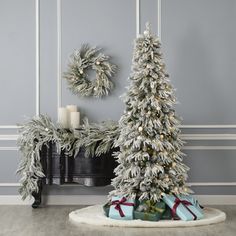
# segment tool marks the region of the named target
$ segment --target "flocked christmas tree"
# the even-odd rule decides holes
[[[179,119],[175,113],[174,106],[176,102],[174,94],[174,90],[171,84],[163,62],[160,43],[157,37],[151,33],[149,24],[147,24],[143,35],[141,35],[136,39],[133,57],[132,73],[130,77],[131,84],[124,98],[126,107],[125,111],[119,122],[119,126],[121,131],[116,145],[120,147],[120,152],[115,154],[119,164],[115,171],[116,176],[112,182],[115,190],[110,193],[111,196],[116,195],[143,200],[147,199],[155,201],[159,201],[164,193],[187,194],[192,191],[186,185],[188,167],[182,162],[184,154],[180,151],[184,143],[180,138]]]

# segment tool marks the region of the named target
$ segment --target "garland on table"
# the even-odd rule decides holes
[[[59,129],[60,127],[53,124],[52,120],[49,117],[42,115],[35,117],[20,127],[19,131],[20,133],[17,143],[22,154],[22,159],[16,172],[22,176],[20,180],[21,187],[20,187],[19,191],[23,199],[31,195],[34,191],[38,192],[38,180],[45,176],[43,172],[41,163],[40,158],[40,152],[43,146],[48,144],[50,142],[54,142],[57,146],[57,151],[64,150],[71,155],[72,151],[72,145],[74,141],[74,136],[72,130]]]
[[[109,151],[113,145],[119,134],[118,129],[118,123],[111,121],[105,121],[100,124],[89,124],[87,119],[84,120],[85,124],[81,126],[81,130],[77,131],[70,129],[64,129],[58,124],[54,124],[48,116],[40,115],[33,118],[24,124],[20,126],[19,133],[20,133],[17,142],[19,149],[22,154],[22,158],[19,165],[17,172],[21,176],[19,193],[22,195],[22,199],[32,195],[33,192],[38,192],[38,180],[43,177],[45,177],[40,160],[40,152],[43,146],[51,142],[55,143],[59,154],[61,150],[65,150],[66,154],[73,157],[77,153],[78,153],[81,147],[85,148],[86,157],[97,155],[98,156]]]
[[[99,124],[95,123],[89,124],[88,120],[89,119],[85,118],[84,123],[79,131],[75,131],[75,135],[76,139],[74,143],[74,148],[77,154],[79,152],[80,148],[84,147],[85,149],[85,157],[96,156],[100,156],[105,153],[109,151],[112,148],[114,148],[114,143],[117,139],[119,135],[118,123],[114,121],[104,121]]]
[[[68,88],[75,94],[83,96],[83,97],[88,96],[100,97],[108,95],[109,91],[113,88],[113,84],[110,78],[115,72],[116,66],[112,64],[108,61],[109,57],[99,52],[101,50],[93,46],[91,49],[88,45],[82,45],[81,49],[76,51],[71,55],[69,64],[67,72],[64,73],[64,77],[68,83]],[[96,80],[90,80],[87,73],[90,69],[94,70],[96,74]]]

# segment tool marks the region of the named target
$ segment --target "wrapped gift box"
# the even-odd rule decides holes
[[[181,195],[164,195],[163,197],[163,201],[171,208],[172,212],[172,213],[176,213],[179,218],[185,221],[187,221],[201,219],[203,218],[203,215],[201,211],[189,201],[185,197],[187,196]]]
[[[135,201],[131,199],[127,199],[124,197],[113,196],[112,199],[111,205],[109,211],[109,218],[123,220],[133,220],[133,216],[134,206]]]
[[[161,215],[152,213],[144,212],[134,211],[134,219],[139,219],[145,221],[158,221],[160,220],[160,216]]]
[[[165,211],[163,213],[161,217],[162,220],[171,220],[173,218],[172,215],[170,207],[167,205],[166,206]]]
[[[188,201],[192,203],[192,205],[194,205],[203,215],[203,207],[199,204],[198,200],[191,195],[187,195],[185,196],[181,196],[182,199],[183,197]]]
[[[104,214],[108,217],[109,216],[110,202],[106,203],[104,206],[103,204],[103,208]]]
[[[149,200],[145,200],[147,201],[142,201],[134,212],[134,218],[136,219],[140,219],[146,221],[159,221],[161,218],[165,210],[166,204],[162,201],[155,203]]]

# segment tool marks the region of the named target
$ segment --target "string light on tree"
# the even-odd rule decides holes
[[[138,129],[139,132],[142,132],[143,131],[143,127],[140,126]]]
[[[169,182],[168,181],[170,180],[168,175],[165,175],[165,181]]]
[[[175,167],[177,165],[176,162],[173,162],[172,165],[172,167]]]
[[[175,187],[174,190],[177,194],[179,192],[179,188],[177,187]]]
[[[164,135],[162,134],[160,134],[160,140],[163,140],[164,139]]]
[[[146,31],[145,29],[144,34],[146,37],[149,36],[150,33],[147,29]]]
[[[184,192],[187,192],[188,190],[187,186],[186,188],[185,186],[183,189]]]

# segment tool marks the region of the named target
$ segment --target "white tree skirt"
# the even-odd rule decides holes
[[[219,223],[225,221],[226,217],[225,213],[217,209],[211,208],[204,208],[204,219],[193,221],[171,220],[163,220],[155,222],[150,221],[134,220],[124,221],[126,220],[117,220],[111,219],[105,216],[103,212],[102,205],[96,205],[92,206],[73,211],[69,215],[69,219],[74,223],[82,224],[87,224],[99,226],[108,226],[113,227],[111,226],[122,227],[147,227],[145,228],[152,227],[186,227],[199,226]]]

